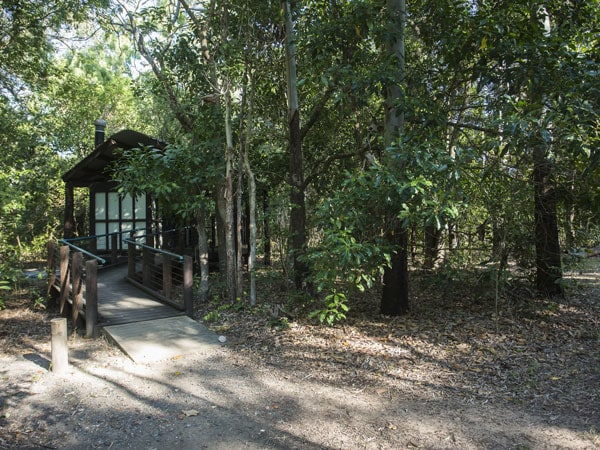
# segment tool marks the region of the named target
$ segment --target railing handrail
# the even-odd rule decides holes
[[[158,253],[167,255],[177,259],[179,261],[183,261],[184,257],[183,255],[178,254],[154,247],[149,245],[136,242],[135,239],[126,238],[122,241],[128,244],[132,244],[139,247],[154,251]],[[139,236],[135,238],[143,237],[144,236]]]
[[[71,248],[84,254],[92,258],[98,260],[102,265],[106,264],[106,260],[97,255],[94,254],[69,242],[65,239],[61,239],[57,242],[67,245]]]
[[[95,239],[99,238],[128,233],[135,232],[142,230],[146,230],[148,228],[144,227],[145,228],[139,228],[135,229],[127,230],[112,232],[104,234],[96,235],[85,236],[70,238],[64,238],[60,240],[62,241],[69,242],[73,242],[83,240]]]

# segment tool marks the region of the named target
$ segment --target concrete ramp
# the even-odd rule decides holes
[[[199,323],[186,316],[173,317],[104,327],[104,333],[118,345],[134,362],[139,363],[158,361],[188,354],[213,351],[222,345],[219,341],[218,336]]]

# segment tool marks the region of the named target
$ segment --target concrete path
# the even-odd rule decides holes
[[[175,317],[104,327],[104,333],[116,343],[134,362],[141,363],[169,359],[194,353],[204,353],[212,351],[221,345],[217,335],[199,323],[186,316]]]

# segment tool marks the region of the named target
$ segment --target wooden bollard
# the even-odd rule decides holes
[[[51,320],[51,356],[52,372],[56,374],[64,374],[68,368],[68,358],[67,335],[67,318],[56,318]]]
[[[97,287],[98,275],[97,277],[98,269],[98,265],[96,260],[91,260],[86,262],[86,306],[85,310],[86,326],[86,337],[91,338],[95,338],[97,335],[98,307],[98,291]]]

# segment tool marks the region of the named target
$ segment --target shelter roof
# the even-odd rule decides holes
[[[63,181],[72,183],[76,187],[88,187],[94,183],[110,181],[111,177],[107,170],[109,166],[117,157],[115,150],[120,149],[129,149],[141,146],[153,146],[160,149],[165,148],[167,144],[160,140],[135,131],[126,129],[118,132],[110,137],[101,144],[96,147],[92,152],[80,161],[62,176]]]

